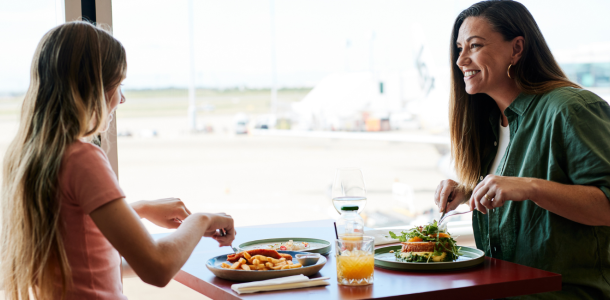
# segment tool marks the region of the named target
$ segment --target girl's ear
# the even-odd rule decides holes
[[[524,44],[525,42],[524,37],[520,36],[516,37],[512,40],[512,49],[511,60],[513,65],[514,65],[518,62],[522,55],[524,50]]]

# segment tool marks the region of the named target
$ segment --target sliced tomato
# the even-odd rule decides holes
[[[286,250],[287,248],[284,246],[282,246],[278,249],[282,250]]]

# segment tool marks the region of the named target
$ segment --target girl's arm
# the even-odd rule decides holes
[[[191,213],[181,200],[178,198],[163,198],[165,199],[151,200],[143,200],[131,203],[130,204],[131,206],[140,218],[144,218],[161,227],[172,229],[178,228],[182,220],[185,220]]]
[[[211,237],[218,241],[221,246],[230,246],[235,236],[232,218],[225,214],[215,214],[195,213],[185,218],[176,231],[170,235],[155,241],[145,228],[134,210],[125,200],[121,198],[106,204],[91,212],[90,216],[103,234],[126,260],[136,273],[144,282],[161,287],[166,285],[177,273],[184,264],[202,237]],[[217,233],[218,228],[226,230],[226,236],[222,237]]]

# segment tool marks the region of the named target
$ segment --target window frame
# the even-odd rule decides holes
[[[105,24],[112,34],[113,27],[112,18],[112,0],[64,0],[65,14],[65,22],[80,20],[83,16],[83,7],[88,8],[90,12],[91,5],[94,5],[95,9],[95,19],[91,20],[96,23]],[[102,148],[106,154],[113,170],[118,178],[118,159],[116,118],[113,118],[108,130],[101,134],[101,142]]]

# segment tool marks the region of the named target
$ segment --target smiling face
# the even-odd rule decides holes
[[[511,41],[505,41],[502,35],[494,30],[489,22],[484,17],[467,17],[460,27],[456,43],[460,55],[456,63],[464,75],[464,79],[466,86],[466,93],[471,94],[484,93],[493,97],[494,92],[502,90],[515,83],[507,76],[507,69],[512,60],[513,44]]]

